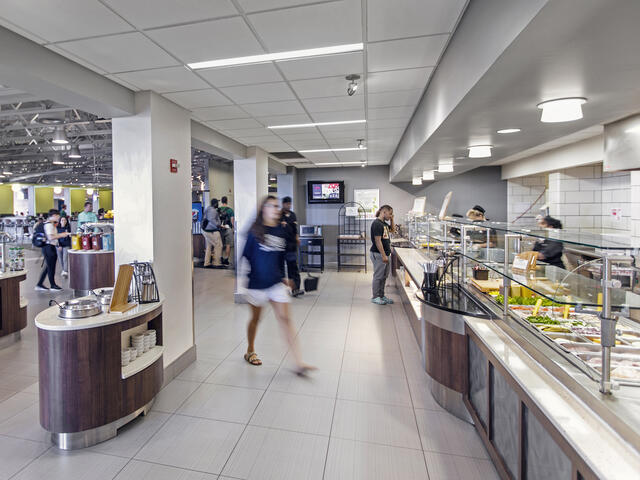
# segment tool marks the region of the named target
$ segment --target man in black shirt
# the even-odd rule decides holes
[[[288,278],[293,281],[294,286],[292,290],[292,296],[296,297],[305,293],[300,288],[300,277],[297,262],[297,251],[299,242],[297,218],[294,212],[291,211],[292,201],[291,197],[287,196],[282,199],[282,212],[281,223],[286,232],[286,249],[285,256],[287,267]]]
[[[390,233],[393,226],[393,209],[388,205],[384,205],[377,212],[376,217],[371,226],[371,233],[372,245],[370,251],[370,256],[374,269],[372,288],[373,297],[372,302],[379,305],[393,304],[393,300],[385,296],[384,288],[389,271],[389,257],[391,253],[391,248]],[[391,228],[386,222],[391,220]]]

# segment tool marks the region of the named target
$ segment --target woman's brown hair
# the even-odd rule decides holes
[[[272,195],[268,195],[268,196],[264,198],[259,207],[257,213],[256,218],[250,228],[250,232],[257,238],[259,242],[263,242],[264,240],[265,227],[264,223],[263,212],[265,206],[269,201],[274,200],[278,201],[276,197]]]

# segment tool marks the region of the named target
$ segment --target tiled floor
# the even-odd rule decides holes
[[[400,304],[380,307],[369,303],[370,274],[327,272],[321,276],[319,292],[298,298],[290,305],[306,361],[319,367],[308,380],[292,374],[292,360],[272,312],[267,312],[258,331],[257,350],[265,365],[253,368],[242,360],[248,306],[233,304],[233,278],[229,272],[195,269],[196,339],[199,359],[163,389],[149,414],[124,427],[114,439],[85,450],[65,453],[51,446],[47,433],[39,426],[38,415],[36,338],[32,320],[53,295],[34,292],[36,260],[28,261],[32,270],[22,288],[29,301],[29,324],[20,343],[0,352],[0,479],[119,479],[155,480],[310,479],[484,480],[498,478],[473,427],[447,414],[431,398],[416,343]],[[69,291],[56,295],[65,299]],[[399,299],[390,288],[390,297]]]

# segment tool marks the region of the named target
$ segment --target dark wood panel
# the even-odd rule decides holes
[[[24,329],[27,325],[27,308],[20,308],[20,282],[26,279],[26,272],[25,274],[0,280],[0,337],[6,336]]]
[[[149,402],[160,390],[163,380],[163,362],[161,357],[148,368],[125,380],[121,378],[120,352],[122,331],[150,322],[150,326],[157,331],[158,344],[162,344],[162,325],[161,306],[152,312],[124,322],[88,329],[64,331],[54,331],[38,329],[39,359],[40,419],[42,427],[54,433],[77,432],[102,426],[123,417]]]
[[[88,290],[105,287],[113,287],[115,282],[114,252],[98,253],[73,253],[69,252],[68,258],[69,262],[69,284],[71,289],[78,290]]]
[[[427,373],[435,380],[445,386],[463,394],[467,383],[467,350],[466,337],[462,335],[442,329],[426,321],[426,328],[427,358]]]
[[[193,257],[196,258],[203,259],[205,254],[206,243],[203,234],[192,234],[193,250]]]

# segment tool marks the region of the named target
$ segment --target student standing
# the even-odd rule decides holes
[[[221,230],[222,244],[223,242],[222,264],[228,267],[229,263],[230,251],[234,241],[234,212],[232,208],[227,205],[228,200],[226,196],[221,197],[221,205],[219,209],[222,227]]]
[[[56,244],[58,239],[68,237],[70,232],[57,233],[56,225],[60,218],[59,210],[51,209],[47,220],[44,224],[44,231],[46,238],[45,244],[42,247],[42,251],[45,261],[45,267],[42,272],[38,283],[35,289],[39,291],[59,291],[63,289],[55,283],[55,272],[57,260]],[[46,288],[43,283],[47,276],[49,280],[50,288]]]
[[[84,210],[78,214],[78,228],[82,227],[85,223],[97,223],[98,219],[97,215],[93,211],[93,207],[92,202],[88,201],[84,203]]]
[[[221,261],[222,245],[220,230],[220,216],[218,210],[219,201],[214,197],[208,206],[205,210],[203,215],[202,226],[203,235],[206,242],[206,246],[204,262],[204,267],[210,267],[213,256],[213,267],[218,268],[222,267]]]
[[[297,252],[299,244],[298,227],[297,218],[295,214],[291,209],[292,203],[291,197],[283,197],[282,204],[282,211],[281,224],[285,230],[286,234],[286,247],[285,258],[287,266],[287,276],[293,283],[291,295],[296,297],[305,293],[299,289],[301,281],[297,261]]]
[[[376,219],[372,222],[371,229],[371,233],[372,245],[370,251],[370,256],[374,269],[372,285],[372,303],[383,305],[395,303],[391,299],[385,296],[385,285],[389,270],[389,259],[391,252],[390,231],[394,228],[393,221],[393,210],[389,205],[385,205],[380,208],[376,214]],[[389,227],[388,221],[392,221]]]
[[[58,238],[57,255],[61,265],[61,275],[64,277],[68,276],[68,250],[71,246],[71,238],[68,236]],[[60,219],[57,228],[57,232],[60,233],[68,232],[69,236],[71,233],[71,228],[67,217],[60,215]]]
[[[245,295],[251,306],[252,317],[247,329],[248,345],[247,351],[244,356],[245,360],[252,365],[261,365],[262,362],[255,351],[255,341],[258,325],[263,307],[270,303],[285,334],[296,364],[296,374],[304,375],[313,368],[302,362],[300,351],[296,338],[296,333],[290,321],[288,305],[290,301],[286,285],[290,282],[285,276],[284,268],[286,245],[286,233],[280,222],[281,214],[277,199],[273,196],[268,196],[259,207],[257,217],[248,233],[242,256],[248,260],[250,268],[250,272],[248,276],[248,284]]]

